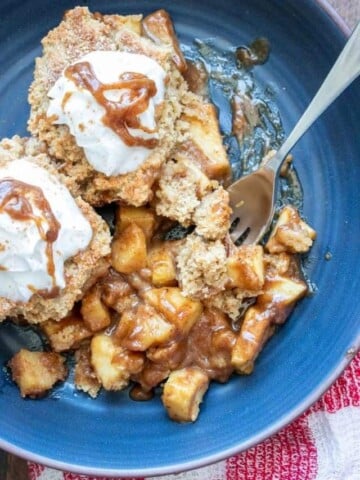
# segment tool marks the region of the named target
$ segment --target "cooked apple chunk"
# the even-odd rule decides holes
[[[268,311],[254,306],[248,309],[245,315],[243,323],[236,342],[232,352],[232,364],[238,373],[250,374],[253,370],[254,362],[263,346],[266,341],[272,333],[273,329],[271,322],[272,318]]]
[[[246,313],[235,345],[232,352],[232,364],[238,373],[243,373],[248,374],[252,372],[255,360],[267,339],[273,334],[275,324],[283,323],[291,311],[297,300],[304,296],[307,290],[306,284],[301,280],[278,276],[274,278],[267,278],[264,285],[264,292],[257,299],[256,304],[248,309]]]
[[[174,420],[180,422],[195,422],[199,413],[199,406],[207,389],[209,384],[209,380],[206,374],[200,369],[196,367],[187,367],[182,369],[173,371],[170,375],[164,386],[162,398],[163,403],[170,417]]]
[[[188,147],[188,157],[192,159],[203,171],[210,179],[225,180],[229,178],[231,174],[231,170],[229,162],[222,140],[219,127],[216,109],[212,104],[200,102],[198,98],[194,96],[194,100],[186,109],[181,119],[184,122],[188,125],[189,135],[191,144]]]
[[[150,14],[143,19],[142,24],[142,29],[144,34],[157,44],[163,45],[171,48],[173,61],[180,72],[183,73],[187,68],[186,61],[181,51],[179,44],[170,15],[165,10],[161,9]]]
[[[121,317],[117,328],[115,332],[115,336],[125,348],[134,351],[144,351],[152,346],[159,345],[168,341],[174,333],[174,326],[170,323],[150,305],[142,304],[135,309],[125,311]]]
[[[67,374],[67,369],[64,364],[65,360],[62,356],[54,352],[33,352],[22,348],[9,362],[9,366],[11,370],[13,379],[19,387],[22,398],[28,396],[33,398],[42,396],[50,390],[56,382],[64,380]]]
[[[100,19],[114,31],[116,31],[124,27],[132,31],[138,35],[142,34],[141,33],[141,27],[142,15],[101,15],[100,13],[96,13],[97,18]]]
[[[81,313],[85,324],[92,332],[96,332],[105,328],[110,325],[111,321],[111,316],[108,307],[102,302],[101,297],[101,290],[96,286],[95,286],[85,294],[82,300],[81,307]]]
[[[173,287],[165,287],[156,289],[156,288],[145,291],[145,300],[156,309],[164,315],[166,319],[176,327],[179,332],[186,334],[190,331],[195,322],[199,319],[202,312],[202,306],[201,302],[184,296],[179,288]]]
[[[144,232],[136,223],[131,223],[113,240],[111,248],[111,259],[113,268],[118,272],[128,274],[144,268],[146,265],[147,252],[146,239]]]
[[[144,360],[143,355],[139,352],[131,352],[118,344],[111,336],[104,334],[96,334],[91,341],[91,364],[99,381],[106,390],[120,390],[124,388],[128,385],[131,374],[139,373],[142,369]]]
[[[166,243],[162,243],[161,245],[155,246],[149,251],[147,261],[149,269],[150,267],[152,278],[151,276],[152,284],[157,287],[170,286],[175,286],[177,283],[175,266],[172,254]]]
[[[264,263],[267,276],[271,276],[273,277],[277,275],[283,275],[288,272],[293,261],[293,255],[283,252],[277,254],[264,254]]]
[[[148,241],[152,238],[154,231],[156,223],[155,213],[152,209],[145,207],[119,206],[116,212],[116,231],[119,233],[123,232],[130,224],[134,223],[143,230],[145,236]]]
[[[290,253],[305,253],[310,249],[316,236],[316,232],[300,218],[298,211],[293,206],[287,205],[281,212],[274,228],[266,245],[266,249],[271,253],[289,252]]]
[[[263,305],[272,311],[273,317],[272,321],[278,324],[283,323],[295,303],[305,295],[307,291],[307,286],[305,282],[299,279],[293,279],[279,276],[277,277],[267,279],[264,288],[264,292],[258,296],[257,301],[258,305]]]
[[[263,248],[258,245],[245,245],[238,248],[227,260],[227,270],[234,287],[237,287],[242,290],[248,291],[259,292],[262,288],[264,284],[264,271]]]

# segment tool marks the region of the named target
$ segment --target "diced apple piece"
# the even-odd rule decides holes
[[[144,18],[142,24],[145,35],[155,42],[171,47],[172,51],[172,58],[178,70],[182,73],[187,69],[186,61],[181,51],[179,43],[175,33],[172,21],[167,11],[161,9],[152,13]]]
[[[101,293],[98,287],[94,287],[83,296],[81,307],[81,313],[85,324],[92,332],[96,332],[105,328],[110,325],[111,321],[111,317],[110,312],[107,306],[102,302],[101,297]]]
[[[293,279],[278,276],[276,277],[267,279],[264,286],[264,292],[258,296],[257,303],[264,306],[272,304],[272,311],[275,313],[273,321],[275,323],[283,323],[296,302],[306,294],[307,290],[307,286],[305,282],[299,279]]]
[[[131,375],[140,372],[143,366],[144,360],[143,354],[139,352],[131,352],[116,343],[113,338],[108,335],[102,334],[98,334],[91,340],[91,363],[98,379],[102,385],[107,390],[121,390],[127,386]]]
[[[148,265],[151,270],[152,274],[152,284],[157,287],[168,286],[173,286],[177,284],[176,277],[176,272],[174,263],[173,258],[171,253],[164,244],[151,249],[148,254]]]
[[[147,253],[146,240],[144,232],[139,226],[134,223],[132,223],[113,240],[111,250],[112,265],[114,269],[120,273],[129,274],[146,267]]]
[[[273,332],[275,324],[283,323],[289,314],[295,303],[299,299],[306,293],[307,287],[305,283],[300,280],[291,279],[286,277],[271,278],[266,280],[264,286],[264,293],[258,296],[256,304],[248,309],[246,313],[237,339],[232,354],[232,366],[240,373],[252,373],[254,362],[263,346],[269,337]]]
[[[156,222],[156,218],[155,213],[152,209],[145,207],[119,206],[116,212],[116,232],[119,233],[123,232],[130,224],[134,223],[143,230],[145,236],[148,241],[152,238],[155,228]]]
[[[149,347],[162,344],[170,340],[174,332],[174,326],[170,323],[150,305],[142,304],[136,309],[125,311],[122,315],[115,333],[116,337],[124,347],[134,351],[146,351]]]
[[[195,322],[200,318],[202,311],[202,306],[201,302],[184,296],[179,288],[173,287],[162,287],[164,288],[152,289],[147,290],[144,295],[146,301],[165,316],[165,318],[175,326],[179,332],[184,335],[188,334]]]
[[[188,154],[196,164],[200,162],[200,167],[209,178],[219,180],[228,179],[231,174],[231,170],[228,158],[222,141],[222,137],[220,133],[216,109],[212,104],[198,103],[193,102],[190,107],[181,118],[189,124],[189,131],[191,143],[187,145]],[[196,153],[196,150],[201,153]]]
[[[36,397],[44,395],[56,382],[64,380],[67,374],[67,369],[64,364],[65,360],[62,356],[54,352],[36,352],[22,349],[9,361],[9,366],[11,370],[13,379],[20,388],[21,397]]]
[[[200,369],[196,367],[187,367],[182,369],[173,371],[169,376],[164,386],[162,400],[165,407],[170,418],[179,422],[195,422],[199,413],[199,406],[207,389],[209,384],[209,380],[206,374]]]
[[[271,334],[273,330],[271,323],[273,319],[271,312],[266,309],[265,310],[256,306],[253,306],[248,309],[246,313],[232,353],[231,362],[233,366],[238,373],[249,374],[253,371],[254,362],[258,355],[264,344]]]
[[[258,292],[261,290],[264,284],[264,269],[263,248],[258,245],[245,245],[238,248],[227,260],[227,268],[228,274],[231,279],[234,286],[239,288],[242,290]]]

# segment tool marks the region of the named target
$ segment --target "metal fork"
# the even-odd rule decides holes
[[[262,166],[255,172],[241,178],[229,186],[230,202],[233,211],[232,218],[232,227],[230,234],[232,239],[239,242],[243,238],[242,244],[258,243],[267,231],[273,219],[277,190],[278,177],[281,166],[288,153],[313,123],[327,108],[360,74],[360,22],[353,32],[329,73],[315,96],[286,140],[277,152]]]

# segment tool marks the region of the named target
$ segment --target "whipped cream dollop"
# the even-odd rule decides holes
[[[83,147],[87,160],[95,170],[109,176],[124,174],[135,170],[147,159],[153,147],[141,145],[141,141],[131,145],[127,144],[117,130],[111,127],[111,122],[106,121],[106,115],[110,113],[114,106],[125,115],[125,128],[128,134],[139,139],[156,140],[158,136],[156,125],[156,106],[164,101],[166,72],[156,61],[144,55],[117,51],[93,51],[80,59],[65,70],[48,93],[50,103],[47,112],[48,117],[55,117],[54,124],[66,124],[74,137],[78,146]],[[70,75],[71,68],[80,64],[90,64],[90,71]],[[135,96],[136,101],[143,102],[141,112],[137,113],[138,107],[126,111],[127,105],[130,105]],[[150,93],[139,86],[145,78],[155,87]],[[107,109],[99,102],[99,98],[113,104]],[[116,110],[113,117],[114,124],[117,123]],[[136,78],[128,81],[129,75]]]
[[[41,167],[25,159],[19,159],[0,167],[0,296],[13,301],[27,302],[35,292],[40,292],[45,296],[65,287],[64,262],[88,246],[92,237],[92,228],[66,187],[54,176]],[[55,222],[57,237],[50,231]],[[21,190],[28,191],[25,195],[18,194]],[[42,211],[41,204],[48,208]],[[11,185],[15,185],[12,192]]]

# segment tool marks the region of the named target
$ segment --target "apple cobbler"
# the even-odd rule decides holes
[[[236,245],[229,236],[231,210],[225,186],[231,177],[231,168],[220,130],[216,110],[208,98],[205,68],[185,60],[168,14],[162,9],[145,17],[92,14],[84,6],[67,11],[62,22],[43,39],[43,56],[37,60],[29,97],[31,108],[29,128],[35,139],[25,141],[44,149],[41,158],[33,153],[30,161],[43,164],[67,186],[93,230],[91,243],[65,262],[65,281],[51,300],[43,299],[38,289],[24,301],[17,302],[3,314],[37,324],[51,351],[36,352],[22,349],[8,362],[13,378],[18,385],[22,396],[39,397],[67,376],[67,356],[73,354],[75,359],[74,380],[76,388],[95,398],[101,390],[118,391],[129,387],[131,399],[148,401],[161,386],[163,404],[170,418],[182,422],[195,421],[204,395],[211,381],[226,382],[233,373],[250,374],[259,353],[278,325],[284,322],[298,301],[306,295],[308,288],[301,272],[298,254],[309,251],[316,232],[302,220],[297,210],[289,204],[282,209],[267,241],[262,245]],[[111,241],[105,224],[86,202],[95,207],[112,204],[114,211]],[[3,141],[3,152],[22,140]],[[0,276],[3,269],[0,250]],[[2,193],[0,177],[0,210]]]

